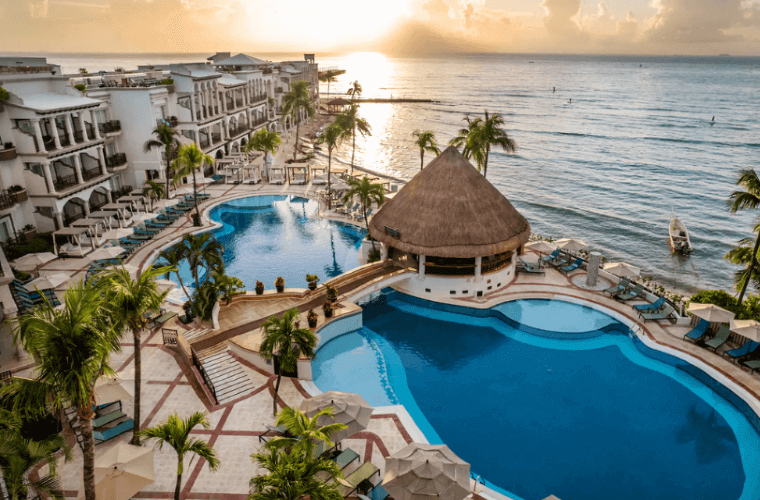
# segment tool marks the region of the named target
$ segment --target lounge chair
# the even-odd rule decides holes
[[[611,296],[618,293],[623,292],[629,285],[631,281],[627,278],[622,278],[619,282],[619,284],[611,287],[603,291],[607,293]]]
[[[702,339],[705,334],[710,323],[704,319],[700,319],[700,320],[693,330],[684,335],[683,339],[686,340],[687,338],[692,340],[696,342]]]
[[[522,261],[518,261],[516,269],[517,272],[524,272],[532,274],[545,274],[545,270],[543,268],[534,266],[535,265]]]
[[[380,470],[375,466],[368,462],[366,462],[348,476],[343,479],[348,485],[341,483],[338,484],[338,491],[344,498],[354,493],[361,483],[368,480],[376,474],[379,476]]]
[[[760,369],[760,359],[752,359],[754,360],[750,360],[741,362],[741,366],[744,366],[750,369],[750,373],[755,373],[753,372],[759,369]]]
[[[645,321],[656,321],[667,320],[672,321],[670,317],[675,312],[674,308],[670,306],[666,306],[660,312],[648,313],[640,313],[640,317]]]
[[[540,260],[544,262],[550,262],[556,260],[560,255],[560,249],[555,249],[552,254],[549,255],[541,258]]]
[[[163,325],[171,319],[178,315],[177,314],[176,312],[169,312],[155,318],[152,320],[153,326],[154,328]]]
[[[576,259],[572,264],[565,266],[564,266],[559,269],[566,274],[573,271],[577,269],[581,266],[583,262],[583,258],[576,258]]]
[[[613,297],[615,300],[623,302],[639,297],[640,294],[643,295],[642,290],[639,286],[634,285],[620,293],[613,295]]]
[[[376,485],[371,491],[369,496],[370,500],[385,500],[390,494],[380,485]]]
[[[640,313],[648,313],[655,312],[665,305],[665,300],[663,297],[659,297],[654,303],[650,304],[638,305],[634,305],[633,308]]]
[[[94,430],[96,430],[127,416],[121,410],[117,410],[112,412],[96,418],[92,420],[92,426]]]
[[[722,326],[719,330],[717,334],[711,339],[705,342],[705,347],[711,348],[715,351],[725,343],[727,342],[731,334],[731,332],[728,327]]]
[[[359,454],[349,448],[342,451],[338,455],[334,460],[338,465],[341,469],[345,469],[348,465],[357,460],[359,460]]]
[[[722,355],[723,357],[727,356],[734,360],[741,358],[754,353],[759,346],[760,348],[760,343],[749,340],[745,344],[738,348],[726,351]]]
[[[133,419],[129,419],[120,423],[116,426],[102,431],[93,431],[93,435],[95,440],[95,444],[97,445],[108,441],[119,435],[129,431],[134,427]]]
[[[271,438],[280,436],[285,437],[293,437],[288,431],[286,426],[281,426],[273,427],[275,426],[266,425],[267,430],[259,436],[259,442],[266,442]]]

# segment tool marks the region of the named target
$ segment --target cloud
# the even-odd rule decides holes
[[[543,0],[541,5],[545,10],[547,15],[544,19],[544,24],[550,35],[563,37],[580,35],[581,31],[576,19],[580,9],[580,0]]]
[[[448,18],[451,7],[443,0],[426,0],[421,6],[422,11],[426,13],[430,21],[439,21],[443,19]]]
[[[616,21],[616,32],[619,37],[623,38],[632,39],[637,35],[638,31],[638,24],[636,20],[632,11],[628,11],[626,14],[626,17],[624,21]]]
[[[744,40],[742,35],[728,33],[732,28],[760,25],[760,11],[755,3],[744,0],[653,0],[651,5],[657,12],[646,22],[645,37],[648,41],[658,42],[695,43],[721,43]]]
[[[42,0],[36,3],[30,2],[29,5],[30,16],[33,18],[42,18],[47,17],[49,9],[49,4],[48,0]]]

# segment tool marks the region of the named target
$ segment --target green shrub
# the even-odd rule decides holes
[[[760,296],[756,295],[747,295],[741,305],[738,304],[738,300],[727,292],[720,290],[706,290],[695,295],[691,298],[690,302],[716,305],[734,313],[737,319],[754,319],[760,321]]]
[[[14,269],[13,268],[13,273],[16,279],[20,280],[20,281],[24,282],[30,278],[30,274],[26,272]]]
[[[53,252],[52,236],[49,232],[45,234],[39,234],[28,243],[20,245],[11,245],[4,248],[7,260],[11,261],[30,253],[49,252]]]
[[[380,251],[378,249],[374,248],[368,252],[368,260],[370,263],[379,261],[381,257]]]
[[[160,84],[163,85],[173,85],[174,83],[173,79],[169,78],[161,80]]]
[[[73,87],[81,92],[84,92],[87,88],[88,87],[84,84],[78,84]]]
[[[10,97],[9,93],[4,89],[1,86],[0,89],[0,101],[8,100]]]

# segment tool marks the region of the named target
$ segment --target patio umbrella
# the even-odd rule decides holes
[[[329,391],[312,398],[305,399],[299,407],[307,416],[312,417],[321,410],[329,407],[333,407],[333,418],[321,417],[317,423],[321,426],[333,423],[343,423],[348,427],[331,435],[333,441],[338,442],[366,429],[369,424],[373,409],[359,394]]]
[[[155,280],[159,293],[163,293],[164,291],[169,290],[179,285],[176,283],[170,280],[162,279],[157,279],[159,280]]]
[[[25,255],[14,260],[13,265],[17,270],[26,271],[32,271],[45,264],[57,258],[57,256],[50,252],[43,252],[39,253],[34,253]]]
[[[95,495],[98,500],[128,500],[154,481],[154,450],[151,446],[145,448],[124,443],[119,443],[95,459]]]
[[[386,459],[386,471],[382,485],[395,500],[462,500],[470,494],[470,465],[458,457],[445,445],[435,445],[416,443],[411,443]]]
[[[187,194],[191,194],[194,192],[192,186],[187,186],[178,189],[174,192],[175,196],[183,196]]]
[[[735,333],[760,343],[760,322],[753,320],[732,320],[730,322],[730,330]]]
[[[588,244],[582,240],[575,239],[569,238],[558,239],[555,243],[558,247],[565,250],[571,251],[588,250]]]
[[[610,273],[621,277],[634,278],[640,276],[640,268],[631,265],[626,263],[621,262],[619,263],[607,263],[602,266],[602,269]]]
[[[148,213],[144,213],[134,217],[133,218],[134,223],[137,223],[156,218],[158,215],[156,214]]]
[[[326,185],[328,177],[327,174],[322,174],[315,177],[312,184],[322,185]],[[336,175],[332,174],[330,178],[333,185],[344,182]]]
[[[698,317],[704,319],[709,322],[726,323],[730,321],[734,318],[735,314],[720,307],[712,304],[708,304],[690,303],[688,309],[689,312]]]
[[[525,244],[524,249],[536,251],[541,255],[542,253],[551,254],[558,247],[553,243],[551,243],[544,240],[537,240]]]
[[[133,394],[122,384],[125,382],[129,383],[129,381],[122,380],[117,378],[113,379],[102,377],[96,382],[93,393],[97,405],[133,398]],[[134,381],[131,381],[133,387]]]
[[[47,276],[41,276],[25,286],[29,290],[34,290],[36,288],[40,290],[44,290],[53,289],[70,280],[72,276],[62,273],[58,273]]]
[[[96,250],[89,255],[93,260],[97,260],[117,258],[127,250],[119,246],[112,246],[114,247],[102,248]]]

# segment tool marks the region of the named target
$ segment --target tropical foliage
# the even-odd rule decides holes
[[[181,146],[178,152],[178,157],[172,164],[172,168],[175,172],[174,179],[174,185],[179,184],[182,178],[192,175],[193,181],[193,190],[194,194],[193,199],[195,207],[195,224],[200,226],[200,215],[198,207],[197,188],[197,180],[196,175],[197,171],[202,170],[204,164],[213,165],[215,160],[200,149],[197,144],[194,143]]]
[[[412,135],[416,138],[415,143],[420,151],[421,164],[420,169],[424,169],[424,156],[426,151],[438,155],[440,154],[440,150],[436,145],[434,132],[430,131],[414,131]]]
[[[253,150],[259,151],[265,154],[270,153],[273,155],[282,142],[279,133],[275,131],[270,131],[265,128],[262,128],[254,133],[253,135],[246,144],[243,150],[246,154]]]
[[[64,496],[57,473],[57,462],[55,454],[63,449],[65,461],[71,460],[70,449],[62,435],[55,435],[41,441],[34,441],[23,437],[17,428],[13,427],[0,431],[0,468],[9,496],[9,500],[27,500],[31,489],[37,497],[44,493],[57,500],[63,500]],[[43,476],[36,478],[29,474],[32,468],[40,462],[49,467]]]
[[[145,429],[140,435],[147,438],[156,440],[158,448],[162,449],[165,443],[174,449],[178,458],[177,477],[174,496],[174,500],[180,500],[181,485],[184,468],[184,458],[187,453],[193,453],[207,461],[210,470],[214,471],[218,470],[220,463],[215,451],[207,442],[197,438],[191,438],[190,435],[194,428],[200,425],[207,430],[210,426],[206,412],[196,412],[185,419],[180,419],[176,412],[169,416],[167,420],[156,426]]]
[[[156,200],[164,198],[166,191],[162,185],[152,180],[146,180],[143,189],[143,196],[147,196]]]
[[[177,245],[181,254],[183,259],[187,261],[191,270],[195,284],[196,290],[200,288],[200,270],[204,269],[207,277],[209,277],[212,270],[222,270],[224,266],[223,257],[224,249],[220,242],[209,233],[205,232],[200,234],[185,234],[182,238],[181,242]]]
[[[320,81],[328,84],[328,96],[330,93],[330,87],[331,83],[337,82],[337,71],[326,70],[328,71],[319,72],[319,79]]]
[[[283,373],[296,371],[298,358],[302,355],[309,358],[313,357],[317,341],[315,335],[308,329],[296,328],[295,322],[299,316],[299,311],[296,307],[285,312],[281,319],[274,316],[269,317],[261,326],[263,333],[263,339],[260,349],[260,354],[267,360],[277,359],[277,377],[273,399],[273,416],[277,415],[277,397]]]
[[[727,206],[730,212],[734,213],[745,210],[757,210],[760,205],[760,179],[754,169],[746,169],[741,171],[735,184],[745,189],[731,192],[727,201]],[[737,274],[736,279],[737,285],[741,286],[738,299],[740,305],[749,285],[757,272],[757,255],[760,248],[760,223],[752,230],[757,233],[754,244],[748,255],[744,250],[740,250],[741,246],[733,253],[729,252],[725,257],[735,263],[745,264],[747,269]],[[742,244],[746,244],[747,240],[743,240]]]
[[[163,148],[166,158],[166,164],[165,175],[166,181],[165,194],[168,199],[170,184],[173,177],[172,172],[172,153],[181,146],[177,138],[177,131],[166,123],[160,123],[152,133],[157,138],[148,140],[144,145],[144,151],[147,152],[155,148]]]
[[[490,114],[486,111],[483,119],[465,117],[467,128],[460,129],[457,136],[449,142],[452,145],[463,148],[462,152],[465,157],[475,159],[479,170],[483,172],[484,178],[487,174],[488,162],[492,147],[499,147],[507,153],[515,153],[517,144],[511,139],[503,128],[504,122],[503,118],[499,113]]]
[[[293,159],[296,159],[300,129],[300,115],[303,111],[310,117],[314,117],[315,111],[309,93],[309,82],[302,80],[291,83],[289,91],[284,95],[282,100],[283,114],[290,116],[292,121],[296,122],[296,139],[294,147]]]
[[[333,417],[333,408],[326,408],[318,412],[311,418],[297,408],[285,407],[279,413],[276,422],[277,426],[285,426],[292,437],[278,436],[269,441],[269,446],[277,449],[288,448],[298,448],[307,456],[312,456],[317,443],[322,442],[326,444],[328,448],[332,447],[331,435],[347,427],[344,423],[333,423],[323,426],[318,425],[318,421],[322,416]]]
[[[160,251],[158,255],[161,260],[167,264],[165,265],[171,269],[166,275],[166,279],[170,279],[172,270],[174,272],[181,287],[186,297],[191,297],[187,290],[179,270],[180,265],[185,259],[184,251],[186,247],[181,244],[179,244]]]
[[[327,179],[328,193],[331,192],[331,164],[332,154],[340,145],[344,137],[344,131],[340,124],[336,123],[333,123],[326,127],[322,134],[318,139],[318,143],[326,145],[328,150],[328,166]]]
[[[346,93],[348,95],[353,99],[360,97],[363,91],[361,84],[357,80],[352,83]]]
[[[356,141],[357,133],[363,137],[371,136],[371,127],[365,118],[358,116],[359,104],[351,104],[337,117],[335,121],[342,129],[344,138],[352,138],[351,172],[353,173],[355,154]]]
[[[367,216],[367,210],[374,202],[379,207],[385,200],[385,189],[381,184],[372,184],[365,175],[362,179],[348,178],[347,183],[349,188],[343,197],[346,203],[354,197],[358,198],[362,206],[365,226],[369,235],[369,230]],[[376,246],[373,239],[372,241],[373,248]]]
[[[251,456],[258,465],[265,473],[253,477],[250,481],[254,493],[248,496],[248,500],[303,500],[307,498],[311,500],[343,500],[336,483],[322,481],[323,476],[342,478],[341,468],[333,461],[321,458],[308,456],[298,449],[288,450],[279,450],[267,446]]]
[[[466,158],[470,158],[472,153],[473,143],[473,139],[480,124],[480,118],[472,118],[466,116],[463,118],[467,125],[466,127],[460,129],[457,136],[450,140],[449,144],[461,148],[462,155]]]
[[[739,303],[738,299],[723,290],[706,290],[698,293],[690,298],[690,302],[696,303],[713,304],[723,308],[732,312],[736,315],[736,319],[752,319],[760,321],[760,296],[749,294],[743,302]]]

